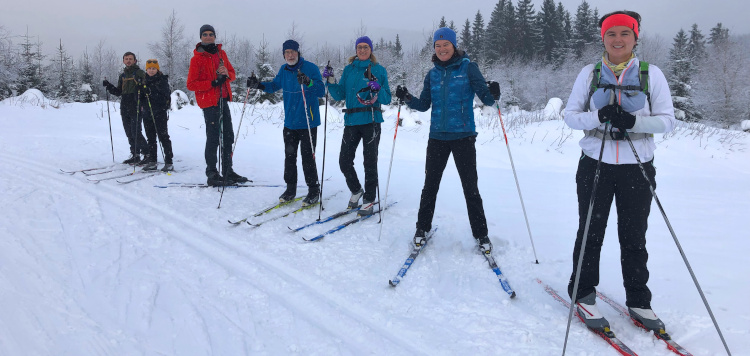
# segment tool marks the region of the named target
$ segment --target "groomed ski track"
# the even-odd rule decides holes
[[[300,226],[319,217],[315,209],[256,228],[227,225],[226,220],[244,217],[274,202],[283,188],[227,189],[220,209],[216,209],[219,193],[214,189],[157,189],[152,185],[204,180],[202,112],[193,106],[172,113],[170,131],[180,163],[174,177],[159,175],[125,185],[110,180],[92,185],[84,175],[57,172],[106,165],[111,159],[106,116],[99,116],[103,103],[74,104],[53,110],[1,106],[0,125],[0,262],[0,354],[17,355],[289,355],[560,355],[568,314],[533,281],[538,277],[560,291],[565,291],[577,220],[574,170],[580,151],[577,133],[564,128],[562,120],[547,120],[512,129],[509,135],[541,264],[535,265],[504,144],[488,127],[498,112],[486,110],[476,147],[481,191],[497,262],[519,296],[511,301],[474,245],[454,162],[449,160],[438,197],[434,223],[441,228],[396,290],[387,284],[408,254],[421,192],[428,128],[414,123],[416,119],[428,122],[429,114],[403,111],[388,201],[400,201],[385,214],[382,238],[378,241],[377,217],[347,228],[317,244],[304,243],[300,236],[313,236],[330,228],[336,221],[290,234],[288,226]],[[747,138],[737,137],[731,152],[712,138],[683,134],[657,142],[658,192],[735,355],[750,347],[749,310],[742,307],[750,285],[744,265],[738,264],[747,249],[748,197]],[[648,248],[654,308],[675,340],[696,355],[723,355],[723,349],[659,214],[654,207],[649,222]],[[278,184],[282,176],[283,148],[276,106],[262,106],[260,119],[242,129],[235,161],[236,171],[258,182]],[[624,302],[614,218],[611,214],[602,254],[601,291]],[[607,307],[601,307],[619,337],[641,355],[667,356],[674,353]],[[336,165],[344,115],[330,118],[325,193],[346,188]],[[574,322],[568,345],[568,355],[616,355],[609,345]],[[114,112],[112,118],[117,160],[126,158],[127,142]],[[393,133],[396,107],[387,108],[382,137]],[[347,193],[326,204],[323,217],[346,206]],[[382,139],[380,175],[385,178],[390,142]],[[354,164],[361,169],[359,152]]]

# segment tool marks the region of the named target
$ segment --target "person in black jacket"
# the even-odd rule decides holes
[[[165,164],[161,170],[165,172],[173,171],[173,157],[172,146],[168,132],[168,117],[167,112],[170,107],[170,90],[168,82],[168,76],[163,74],[160,70],[159,64],[156,59],[149,59],[146,63],[146,71],[147,75],[144,81],[144,87],[141,91],[141,113],[148,143],[148,160],[143,168],[144,171],[151,171],[157,169],[157,163],[158,151],[156,139],[158,138],[162,145]]]
[[[120,106],[123,125],[130,147],[131,156],[122,163],[128,164],[139,164],[141,161],[140,154],[147,155],[147,143],[142,133],[141,126],[141,118],[138,117],[138,83],[142,82],[145,77],[145,72],[138,67],[135,54],[131,52],[126,52],[123,56],[123,63],[126,66],[122,73],[119,77],[117,86],[115,86],[105,79],[102,84],[110,94],[122,97]],[[142,161],[148,161],[147,157]]]

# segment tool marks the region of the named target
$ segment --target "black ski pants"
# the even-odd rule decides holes
[[[648,254],[646,248],[646,238],[647,222],[650,211],[652,196],[649,186],[637,164],[613,164],[601,163],[601,167],[593,210],[581,269],[577,300],[596,291],[595,287],[599,284],[599,269],[600,255],[613,197],[616,204],[619,242],[621,255],[621,266],[626,294],[626,303],[628,307],[650,309],[651,293],[646,284],[649,278],[647,266]],[[576,175],[579,217],[579,226],[573,254],[573,268],[568,287],[569,296],[572,296],[576,270],[590,202],[597,161],[583,154]],[[647,175],[656,189],[654,161],[643,163]]]
[[[123,126],[130,148],[131,155],[141,154],[147,154],[147,142],[142,133],[142,122],[143,118],[138,115],[137,102],[136,94],[123,94],[120,107]]]
[[[296,187],[298,178],[297,169],[297,153],[299,148],[301,156],[303,172],[305,177],[305,181],[308,187],[317,187],[319,184],[317,174],[317,166],[313,154],[313,150],[317,143],[317,127],[311,128],[309,134],[307,129],[291,129],[284,127],[283,132],[283,137],[285,149],[284,174],[284,180],[288,187]],[[312,144],[315,146],[311,146],[310,133],[312,136]]]
[[[203,109],[206,128],[206,141],[204,154],[206,163],[206,175],[210,177],[213,174],[217,173],[217,150],[221,144],[222,164],[222,174],[232,170],[232,149],[234,141],[234,136],[230,110],[226,98],[224,98],[215,106],[208,107]]]
[[[157,137],[163,148],[164,160],[165,164],[173,164],[173,157],[172,144],[168,132],[168,118],[166,110],[153,110],[153,116],[151,111],[147,106],[142,112],[143,124],[146,134],[146,138],[148,142],[148,151],[151,161],[156,162],[159,156],[158,151]]]
[[[482,201],[478,188],[478,179],[476,159],[475,136],[454,140],[440,140],[429,138],[427,148],[425,170],[425,181],[421,197],[416,227],[425,231],[431,230],[437,196],[442,176],[450,155],[452,154],[462,185],[472,232],[474,238],[488,236],[487,224]]]
[[[381,133],[381,123],[370,123],[361,125],[345,126],[342,139],[339,160],[339,164],[341,171],[344,175],[349,190],[354,193],[362,189],[354,165],[355,154],[360,141],[363,141],[363,158],[365,178],[365,182],[363,199],[371,202],[375,201],[378,183],[378,150]]]

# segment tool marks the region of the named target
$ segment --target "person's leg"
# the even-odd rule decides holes
[[[223,130],[221,134],[223,138],[222,145],[222,172],[225,174],[232,171],[233,166],[232,151],[234,144],[234,136],[231,113],[226,99],[221,100],[223,109],[221,113],[222,117]]]
[[[462,185],[473,236],[476,238],[481,238],[488,235],[487,223],[483,206],[483,202],[478,187],[478,179],[476,157],[475,136],[471,136],[463,139],[452,141],[452,151],[454,160]]]
[[[416,228],[426,231],[431,231],[437,195],[444,170],[450,155],[450,145],[445,141],[433,139],[429,139],[426,152],[425,171],[425,181],[420,200],[420,205],[418,213],[418,220],[416,224]]]
[[[165,164],[173,164],[173,154],[172,145],[170,137],[168,133],[168,117],[166,111],[161,112],[155,112],[156,127],[158,138],[161,143],[162,147],[164,151],[164,156]]]
[[[589,227],[576,299],[585,297],[595,292],[595,288],[599,283],[599,270],[600,254],[610,209],[614,195],[613,165],[602,163],[597,187],[596,196]],[[584,235],[596,168],[597,160],[584,156],[579,162],[576,178],[579,216],[579,224],[573,254],[573,267],[568,286],[568,294],[572,297],[581,245]]]
[[[206,132],[206,141],[204,153],[204,156],[206,164],[206,175],[210,177],[213,174],[218,175],[217,162],[217,151],[219,144],[219,137],[220,133],[219,126],[218,106],[213,106],[203,109]]]
[[[310,128],[310,132],[306,129],[299,130],[300,144],[300,150],[303,172],[305,177],[305,181],[308,187],[317,187],[319,186],[316,161],[314,157],[313,148],[317,145],[317,127]],[[315,146],[311,146],[310,133],[312,134],[312,144]]]
[[[151,113],[149,110],[141,112],[141,114],[144,119],[143,126],[146,134],[147,144],[147,153],[149,157],[149,162],[156,162],[158,157],[157,152],[157,129],[155,125],[155,118],[152,118]]]
[[[648,254],[646,247],[646,233],[652,198],[648,182],[644,179],[639,167],[635,164],[618,165],[618,181],[616,187],[615,194],[618,222],[618,232],[621,254],[621,265],[624,285],[626,293],[626,306],[633,308],[651,309],[650,303],[652,295],[647,285],[649,274],[647,266]],[[650,180],[655,184],[655,171],[651,161],[643,165]]]
[[[373,123],[375,124],[362,125],[363,155],[363,159],[365,178],[365,192],[362,199],[371,202],[375,202],[378,184],[378,151],[381,134],[381,127],[380,123]]]
[[[357,126],[345,126],[342,138],[339,160],[339,164],[341,171],[344,175],[349,190],[353,193],[359,191],[362,187],[358,179],[356,171],[354,167],[354,160],[357,147],[362,137]]]

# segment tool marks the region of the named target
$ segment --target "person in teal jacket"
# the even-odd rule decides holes
[[[332,67],[327,67],[323,74],[333,100],[345,100],[346,105],[344,121],[345,127],[342,139],[339,161],[340,168],[345,177],[347,185],[352,194],[349,203],[349,209],[359,206],[359,199],[362,198],[362,206],[357,214],[368,215],[373,213],[378,183],[377,159],[381,132],[381,125],[383,121],[381,105],[391,104],[391,96],[386,69],[378,63],[373,51],[372,42],[369,37],[364,36],[357,39],[355,43],[356,55],[349,58],[349,64],[345,66],[340,81],[336,84]],[[363,190],[354,167],[355,154],[360,141],[363,141],[363,147],[365,182]]]
[[[247,79],[247,87],[251,89],[261,89],[268,93],[272,93],[282,89],[283,94],[285,117],[283,133],[285,149],[284,179],[288,189],[279,197],[280,202],[285,202],[293,200],[296,194],[297,176],[297,154],[298,146],[301,151],[303,170],[308,189],[308,193],[301,205],[305,206],[317,204],[320,198],[320,186],[317,174],[317,167],[314,156],[314,150],[317,140],[317,127],[321,124],[318,98],[325,96],[325,88],[321,78],[320,70],[316,65],[303,59],[299,51],[299,44],[293,40],[288,40],[283,43],[283,53],[286,63],[279,70],[272,82],[261,82],[253,75]]]
[[[426,154],[425,181],[422,192],[414,242],[417,247],[425,243],[426,234],[431,228],[439,185],[450,155],[453,154],[456,167],[463,187],[472,233],[482,253],[490,253],[492,248],[482,201],[478,188],[478,181],[475,144],[476,136],[473,108],[475,93],[484,105],[494,105],[500,95],[499,83],[493,82],[486,82],[476,63],[470,61],[465,52],[457,48],[455,32],[448,28],[440,28],[433,34],[435,54],[432,59],[434,66],[425,77],[423,89],[418,99],[410,95],[405,87],[397,87],[396,96],[407,103],[410,108],[424,112],[432,107],[430,130]]]

